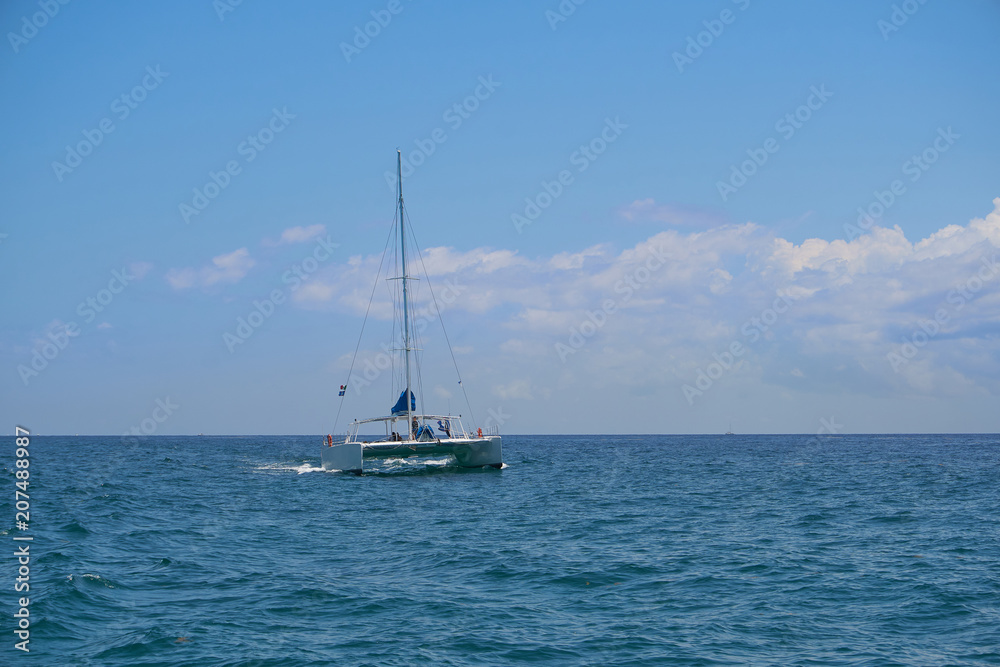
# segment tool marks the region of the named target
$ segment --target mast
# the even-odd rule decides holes
[[[401,162],[401,151],[397,148],[397,170],[401,252],[403,314],[404,318],[404,346],[406,377],[406,385],[404,396],[407,417],[406,422],[406,430],[412,435],[412,411],[411,394],[410,345],[408,307],[406,252],[404,212],[402,189]]]

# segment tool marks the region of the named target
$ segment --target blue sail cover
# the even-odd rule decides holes
[[[392,408],[391,413],[393,416],[406,413],[407,412],[405,396],[408,391],[404,389],[396,403]],[[411,401],[410,412],[415,412],[415,397],[412,391],[409,391]]]

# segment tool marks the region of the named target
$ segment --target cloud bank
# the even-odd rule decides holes
[[[478,327],[474,342],[476,359],[500,375],[491,384],[499,400],[533,399],[570,386],[598,391],[605,386],[625,386],[690,406],[710,395],[719,384],[783,387],[796,392],[835,392],[874,396],[997,394],[1000,375],[1000,265],[1000,197],[989,214],[964,224],[952,224],[914,243],[898,228],[878,228],[851,240],[809,239],[797,245],[756,224],[726,224],[699,231],[662,230],[632,247],[616,251],[606,244],[534,259],[509,249],[435,247],[424,250],[423,263],[438,289],[449,283],[456,294],[447,317]],[[363,315],[380,257],[372,255],[326,268],[294,299],[299,307]],[[377,318],[392,318],[389,295],[379,290],[371,312]],[[651,199],[633,204],[634,209],[666,215]]]

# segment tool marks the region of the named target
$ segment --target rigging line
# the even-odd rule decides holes
[[[424,396],[424,392],[422,382],[422,374],[421,370],[422,356],[419,350],[414,352],[416,363],[417,401],[420,408],[420,414],[426,414],[428,410]],[[415,344],[420,345],[419,339],[415,339]],[[426,423],[426,420],[421,419],[421,424]]]
[[[397,387],[403,386],[405,382],[404,378],[405,370],[401,363],[397,369],[397,364],[399,348],[397,342],[403,338],[403,327],[400,304],[401,303],[400,280],[386,278],[386,286],[392,305],[393,316],[389,350],[390,366],[390,392],[394,397]],[[391,264],[397,274],[402,272],[398,270],[399,259],[396,241],[397,235],[398,209],[394,214],[391,236],[392,245],[391,258]]]
[[[427,280],[427,284],[434,304],[435,311],[438,317],[456,372],[459,381],[459,385],[462,389],[469,411],[470,416],[472,420],[473,428],[479,428],[461,376],[458,366],[443,320],[440,307],[438,305],[429,276],[424,265],[422,252],[418,244],[411,224],[409,227],[422,269]]]
[[[390,234],[388,235],[379,266],[373,286],[356,347],[349,370],[347,383],[349,384],[360,346],[369,313],[381,274],[381,270],[389,247],[389,242],[392,237],[392,230],[390,230]],[[344,401],[340,400],[333,431],[335,434],[338,425]],[[393,223],[393,229],[395,226],[395,217]]]
[[[411,307],[409,315],[410,321],[410,337],[414,358],[414,369],[416,386],[415,398],[418,409],[416,414],[424,414],[428,413],[422,382],[423,341],[419,330],[416,326],[416,320],[420,309]],[[417,303],[422,296],[418,287],[414,286],[410,290],[411,304]],[[425,420],[421,419],[421,424],[426,424]],[[419,279],[410,279],[415,280],[419,283]]]
[[[415,323],[417,309],[415,305],[419,300],[419,293],[418,286],[412,282],[408,283],[409,309],[406,313],[400,312],[401,327],[408,326],[410,351],[413,356],[413,366],[411,370],[410,382],[407,388],[413,395],[412,405],[416,406],[411,415],[411,423],[408,427],[412,429],[412,422],[417,416],[427,411],[422,388],[421,357],[418,350],[422,345]],[[413,281],[414,277],[408,276],[408,280]],[[419,424],[423,424],[422,418]],[[408,395],[407,400],[411,400]]]

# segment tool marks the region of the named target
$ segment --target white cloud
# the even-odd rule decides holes
[[[197,286],[206,287],[219,283],[227,283],[234,284],[243,279],[255,264],[255,260],[250,257],[248,249],[244,247],[227,254],[219,255],[213,258],[211,264],[199,269],[189,267],[169,269],[165,276],[168,283],[175,289],[182,290]]]
[[[618,216],[629,223],[656,222],[669,225],[684,225],[704,227],[722,225],[725,221],[723,215],[704,209],[674,204],[657,204],[653,198],[648,198],[639,200],[635,200],[629,204],[618,209]]]
[[[285,229],[282,233],[279,242],[280,244],[302,243],[311,240],[326,232],[326,226],[322,224],[315,224],[307,227],[297,226]]]
[[[254,265],[255,261],[250,257],[248,249],[244,247],[225,255],[219,255],[212,259],[213,267],[209,267],[207,271],[203,271],[203,279],[206,285],[210,285],[219,282],[235,283],[242,279]]]
[[[52,343],[57,340],[66,341],[71,340],[69,333],[73,328],[74,322],[65,322],[60,319],[54,319],[44,326],[40,335],[35,335],[32,340],[32,348],[37,349],[44,345]],[[79,333],[80,328],[78,325],[75,330]]]
[[[710,274],[711,278],[709,289],[713,294],[720,295],[726,292],[732,280],[732,275],[727,271],[723,269],[713,269]]]
[[[168,283],[175,289],[185,289],[193,287],[198,283],[198,274],[196,270],[191,268],[176,269],[172,268],[167,271],[165,277]]]
[[[562,270],[573,270],[582,268],[587,258],[594,257],[603,257],[606,251],[602,245],[590,247],[578,253],[569,253],[565,252],[559,253],[552,257],[549,261],[550,266],[555,269]]]
[[[329,300],[334,294],[334,289],[331,285],[327,285],[318,283],[305,283],[296,290],[293,294],[293,301],[298,302],[324,302]]]
[[[791,278],[804,271],[822,271],[832,275],[872,273],[885,272],[901,266],[903,262],[914,259],[914,247],[905,237],[901,229],[897,226],[892,229],[874,227],[870,234],[861,236],[851,241],[837,240],[830,242],[820,239],[808,239],[797,246],[784,239],[774,238],[771,252],[765,259],[766,270],[773,271],[787,278]]]
[[[137,278],[135,279],[142,279],[153,267],[152,263],[141,261],[129,263],[128,268],[129,272]]]
[[[433,247],[425,250],[422,257],[423,264],[429,276],[443,275],[466,269],[471,269],[478,273],[492,273],[505,268],[528,265],[527,261],[517,257],[516,251],[504,250],[494,251],[483,248],[477,248],[464,253],[455,251],[452,247]],[[422,261],[418,258],[416,262]]]
[[[532,400],[534,397],[531,387],[530,381],[526,379],[517,379],[505,385],[498,385],[494,387],[493,392],[498,397],[503,400],[515,399]]]

